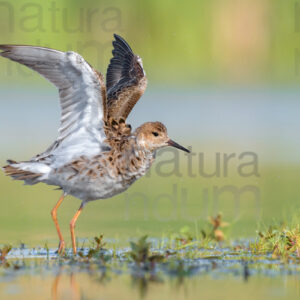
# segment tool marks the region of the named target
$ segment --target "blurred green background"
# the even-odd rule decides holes
[[[1,43],[41,45],[61,50],[77,51],[104,75],[111,56],[113,33],[121,34],[142,58],[149,82],[148,89],[128,119],[135,127],[144,121],[159,120],[166,124],[173,139],[193,150],[192,158],[178,152],[162,151],[149,176],[135,183],[126,193],[109,200],[90,203],[78,221],[77,232],[80,239],[103,233],[108,238],[116,238],[124,241],[131,237],[146,233],[158,237],[174,232],[187,225],[194,231],[199,231],[209,216],[223,211],[225,220],[231,223],[229,235],[236,238],[254,236],[256,229],[272,222],[289,221],[297,216],[300,196],[299,177],[300,173],[299,132],[300,91],[298,87],[300,59],[300,1],[264,0],[152,1],[17,1],[0,2]],[[56,89],[37,74],[12,62],[0,59],[0,110],[1,166],[7,158],[25,160],[45,149],[55,137],[59,122],[59,109]],[[61,193],[46,186],[23,187],[21,182],[14,182],[0,173],[0,243],[13,243],[24,242],[31,245],[45,244],[56,246],[57,238],[49,212]],[[60,224],[67,239],[69,221],[81,202],[70,197],[63,204],[59,212]]]
[[[151,83],[164,86],[178,84],[198,86],[202,84],[269,84],[296,83],[295,70],[295,60],[297,61],[297,48],[299,44],[300,20],[300,9],[298,1],[266,0],[238,0],[187,1],[140,1],[136,0],[124,1],[96,1],[92,0],[80,1],[31,1],[18,0],[14,1],[2,1],[0,5],[1,27],[1,42],[41,45],[61,49],[78,51],[94,65],[104,72],[110,57],[112,33],[116,32],[124,36],[142,57]],[[12,74],[19,67],[11,65]],[[2,61],[1,65],[4,70],[7,63]],[[2,72],[3,81],[7,75]]]

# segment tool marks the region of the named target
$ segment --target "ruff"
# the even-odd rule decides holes
[[[57,215],[57,210],[66,195],[72,195],[82,200],[82,204],[71,221],[70,225],[73,253],[76,254],[76,243],[74,230],[76,221],[86,203],[93,200],[109,198],[124,191],[138,179],[144,175],[151,166],[154,160],[156,150],[163,147],[172,146],[187,152],[188,150],[171,140],[168,136],[166,127],[161,122],[148,122],[143,124],[132,133],[130,124],[126,124],[126,120],[132,109],[146,89],[147,81],[140,57],[134,54],[128,44],[119,35],[114,35],[112,58],[108,67],[106,77],[106,84],[102,74],[94,69],[78,54],[74,52],[63,52],[52,49],[40,47],[15,45],[0,45],[1,56],[22,64],[38,72],[55,85],[59,91],[61,110],[61,121],[58,137],[50,147],[44,152],[27,161],[18,162],[11,160],[3,168],[6,174],[17,180],[21,180],[30,185],[42,182],[51,185],[57,186],[63,190],[63,194],[58,201],[51,213],[60,241],[58,252],[64,252],[65,243],[58,224]]]

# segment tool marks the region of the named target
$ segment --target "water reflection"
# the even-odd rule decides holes
[[[246,252],[233,252],[229,248],[201,249],[186,248],[178,251],[176,255],[157,261],[134,261],[127,256],[125,251],[119,251],[116,256],[108,256],[108,252],[103,251],[91,258],[88,251],[83,251],[82,256],[75,259],[71,257],[57,257],[52,249],[48,254],[43,250],[13,249],[0,265],[0,299],[20,299],[20,295],[25,299],[50,299],[54,300],[69,299],[73,300],[84,299],[153,299],[157,300],[169,298],[186,299],[187,294],[191,299],[197,299],[196,295],[203,294],[205,298],[214,298],[231,299],[239,298],[248,290],[250,296],[253,290],[257,291],[256,299],[266,299],[266,295],[275,288],[283,295],[288,295],[292,298],[299,294],[299,281],[300,271],[299,264],[295,263],[283,264],[279,259],[275,259],[270,255],[256,255]],[[221,292],[229,286],[233,286],[236,288],[231,290],[228,297]],[[193,258],[183,257],[193,250],[197,252],[197,257]],[[216,289],[217,284],[220,288]]]
[[[154,284],[160,284],[164,283],[164,281],[161,277],[154,273],[146,274],[141,274],[133,273],[131,276],[132,286],[133,288],[138,290],[141,298],[144,298],[149,290],[149,287]]]
[[[69,285],[64,284],[61,292],[61,288],[59,291],[59,287],[62,279],[62,274],[60,271],[55,277],[51,289],[51,299],[54,300],[64,299],[65,298],[61,296],[67,293],[69,294],[69,299],[76,300],[78,300],[83,299],[80,292],[80,288],[76,280],[76,274],[72,273],[68,275],[69,279]]]
[[[82,281],[77,278],[81,276],[79,272],[73,272],[69,273],[63,267],[59,269],[59,272],[54,277],[51,287],[51,300],[61,300],[66,298],[73,300],[82,300],[87,298],[81,287]],[[155,273],[135,272],[130,275],[131,279],[131,285],[132,289],[137,291],[141,299],[147,295],[150,286],[157,284],[163,284],[164,280],[159,276]],[[104,286],[109,283],[111,278],[106,271],[104,271],[99,273],[95,272],[88,272],[90,281],[100,286]],[[179,277],[177,283],[180,286],[183,282],[183,277]]]
[[[226,286],[228,285],[236,287],[227,295],[241,295],[246,290],[252,290],[257,299],[268,299],[268,295],[272,288],[280,289],[282,295],[297,295],[299,292],[299,278],[291,276],[285,277],[284,281],[280,280],[276,276],[271,280],[264,276],[260,277],[256,276],[253,280],[249,280],[250,273],[247,263],[241,264],[241,271],[238,277],[244,280],[235,279],[229,274],[226,276],[220,277],[216,274],[211,277],[214,271],[218,270],[221,274],[223,272],[213,263],[210,272],[205,272],[198,276],[176,276],[165,278],[158,273],[152,272],[134,272],[130,274],[117,275],[109,276],[107,272],[81,272],[75,271],[68,273],[69,270],[61,268],[54,277],[50,276],[43,280],[41,277],[39,283],[41,286],[45,285],[47,280],[51,280],[50,290],[51,300],[61,300],[68,299],[73,300],[96,299],[116,299],[120,298],[125,299],[165,299],[166,294],[166,285],[168,290],[167,297],[179,299],[186,299],[186,297],[196,300],[200,292],[204,295],[216,294],[223,299],[231,299],[220,292],[216,292],[215,285]],[[26,280],[23,279],[22,288],[27,294],[30,290],[30,285],[26,284]],[[30,300],[41,299],[32,296]],[[242,283],[247,281],[247,286]],[[259,287],[255,293],[254,290],[257,287]],[[49,298],[44,293],[45,298]],[[113,277],[114,280],[109,280]]]
[[[240,268],[241,271],[238,276],[233,275],[233,272],[228,272],[219,265],[217,268],[202,272],[195,276],[166,276],[161,273],[134,273],[128,274],[127,272],[120,274],[113,272],[89,272],[86,270],[72,270],[69,268],[60,268],[53,277],[53,271],[50,267],[50,273],[36,272],[32,268],[30,271],[22,270],[10,272],[10,275],[5,277],[0,276],[0,299],[28,299],[35,300],[42,299],[61,300],[68,299],[72,300],[97,299],[128,299],[132,300],[145,299],[151,299],[160,300],[168,298],[177,299],[198,299],[199,294],[203,295],[204,299],[210,298],[214,299],[221,298],[224,300],[238,298],[249,299],[244,295],[251,295],[257,299],[271,299],[273,295],[272,291],[276,289],[276,293],[279,293],[283,298],[296,299],[299,295],[299,275],[280,275],[264,276],[263,274],[252,276],[250,281],[247,272],[247,267]],[[229,286],[234,288],[227,289]]]

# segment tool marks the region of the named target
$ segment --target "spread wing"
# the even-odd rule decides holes
[[[22,64],[38,72],[55,85],[59,91],[61,110],[61,121],[57,140],[43,153],[32,159],[41,159],[53,154],[57,157],[61,157],[62,161],[83,155],[92,155],[97,154],[105,148],[104,140],[106,139],[103,128],[103,112],[102,93],[105,88],[101,75],[94,70],[80,55],[74,52],[63,52],[47,48],[30,46],[8,45],[0,45],[0,55]]]
[[[139,56],[135,55],[130,47],[123,38],[115,34],[115,40],[113,43],[114,48],[112,52],[113,56],[107,70],[106,80],[107,100],[107,104],[108,118],[112,118],[117,120],[122,117],[122,118],[126,119],[132,109],[144,92],[147,85],[147,81],[144,70],[143,71],[142,61]]]

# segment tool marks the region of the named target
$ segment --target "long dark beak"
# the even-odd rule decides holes
[[[188,153],[190,153],[190,151],[177,143],[170,139],[171,140],[168,140],[167,144],[170,146],[177,148],[184,151]]]

